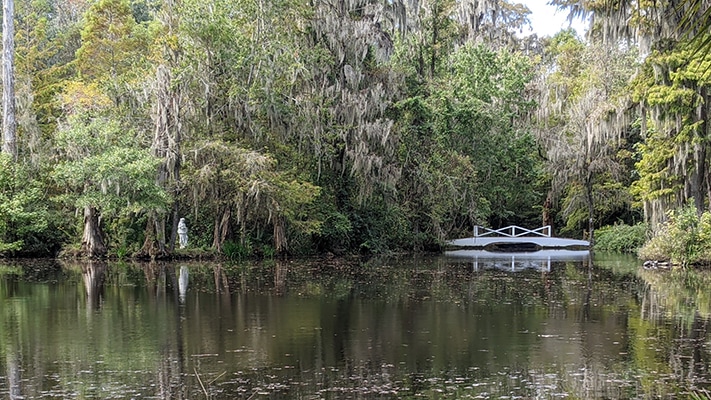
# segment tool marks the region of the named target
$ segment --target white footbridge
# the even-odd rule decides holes
[[[444,256],[471,261],[474,271],[487,268],[494,268],[512,271],[533,268],[545,271],[551,271],[551,262],[564,261],[583,261],[590,258],[590,245],[589,241],[572,239],[552,237],[550,225],[531,230],[517,226],[509,226],[499,229],[491,229],[475,225],[473,237],[453,240],[447,242],[447,249]]]
[[[590,245],[589,241],[564,238],[551,237],[551,225],[548,225],[532,230],[513,225],[498,229],[491,229],[480,226],[474,226],[473,237],[451,240],[447,242],[448,249],[491,249],[505,251],[535,251],[543,249],[571,249],[578,250],[589,249]]]

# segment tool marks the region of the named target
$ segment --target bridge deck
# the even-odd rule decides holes
[[[488,237],[474,237],[457,239],[447,242],[448,246],[464,248],[483,248],[489,246],[502,244],[505,245],[514,245],[519,244],[523,246],[527,244],[532,244],[544,248],[555,248],[578,247],[588,248],[590,245],[589,241],[572,239],[551,237],[536,237],[530,236],[508,237]]]
[[[498,229],[491,229],[479,226],[474,227],[474,237],[457,239],[447,242],[448,247],[469,249],[486,248],[498,246],[502,248],[519,249],[532,249],[536,250],[545,249],[582,248],[589,248],[590,244],[588,241],[572,239],[551,237],[551,226],[546,226],[532,230],[513,225]]]

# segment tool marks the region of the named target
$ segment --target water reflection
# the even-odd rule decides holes
[[[179,298],[181,303],[184,303],[188,288],[189,274],[187,266],[182,265],[184,266],[180,266],[179,283]]]
[[[9,398],[13,400],[16,399],[22,399],[22,362],[21,358],[22,354],[20,345],[21,345],[19,338],[19,329],[9,331],[9,337],[6,337],[5,355],[6,361],[6,377],[9,390]],[[16,326],[17,322],[17,315],[6,315],[10,326]]]
[[[107,266],[105,262],[92,260],[80,265],[87,297],[87,304],[91,305],[87,309],[99,309],[100,307],[103,295],[103,287]]]
[[[529,269],[541,270],[550,272],[552,264],[558,261],[587,261],[591,258],[589,250],[559,250],[555,249],[530,252],[492,252],[485,250],[474,250],[460,249],[445,252],[445,256],[451,258],[469,260],[472,264],[473,270],[478,271],[482,269],[492,268],[514,272]]]
[[[707,286],[704,275],[648,274],[642,270],[602,268],[588,260],[551,261],[550,267],[521,269],[472,268],[472,259],[444,257],[406,260],[383,260],[351,265],[338,260],[320,260],[312,262],[277,261],[253,264],[183,263],[179,265],[155,263],[67,264],[41,274],[24,265],[0,267],[0,350],[6,365],[0,381],[0,396],[34,398],[144,398],[177,399],[204,398],[490,398],[495,397],[610,399],[674,397],[708,385],[707,312],[698,307],[706,298],[694,291]]]
[[[222,263],[218,263],[213,266],[214,286],[215,290],[219,293],[222,292],[229,293],[230,289],[229,281],[227,278],[226,272],[224,268]]]
[[[636,327],[641,334],[635,344],[638,350],[640,364],[647,368],[654,367],[668,372],[669,378],[689,387],[706,387],[708,382],[708,366],[711,361],[708,351],[709,335],[708,328],[711,305],[709,290],[711,282],[711,271],[699,270],[650,271],[640,268],[639,273],[645,282],[639,316],[635,318]],[[658,391],[663,382],[647,382]]]
[[[167,277],[165,263],[151,262],[141,266],[146,282],[147,287],[150,294],[157,298],[164,297],[166,293]]]
[[[277,260],[274,265],[274,286],[276,294],[281,295],[285,294],[287,286],[288,263],[283,260]]]

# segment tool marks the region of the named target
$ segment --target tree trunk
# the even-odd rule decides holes
[[[542,213],[542,227],[550,226],[549,234],[552,236],[554,235],[553,228],[552,204],[553,204],[552,198],[553,196],[551,192],[549,192],[544,203]]]
[[[84,209],[84,228],[81,249],[82,253],[91,258],[99,258],[105,256],[107,252],[100,225],[99,214],[95,207],[87,206]]]
[[[709,107],[708,103],[710,99],[708,90],[704,86],[700,91],[703,101],[700,106],[699,120],[705,121],[702,126],[702,135],[701,146],[703,146],[704,167],[699,178],[702,188],[699,194],[701,201],[700,208],[696,208],[700,215],[707,207],[711,207],[711,187],[709,184],[709,174],[708,168],[709,162],[707,158],[708,156],[708,148],[710,144],[711,136],[709,133],[711,132],[711,127],[708,120],[709,116]]]
[[[247,215],[247,201],[245,193],[240,193],[239,198],[236,205],[237,213],[237,221],[239,224],[239,236],[240,244],[244,246],[246,244],[247,232],[247,227],[246,223]]]
[[[439,36],[439,21],[440,15],[439,5],[440,7],[439,1],[435,0],[432,6],[432,35],[430,66],[430,78],[434,77],[435,73],[437,57],[438,56],[437,52]]]
[[[288,250],[288,246],[286,236],[286,223],[284,217],[280,216],[275,216],[273,220],[273,238],[274,242],[275,250],[278,255],[285,255]]]
[[[586,197],[586,201],[588,209],[588,238],[591,248],[594,244],[594,209],[593,186],[593,180],[592,173],[588,172],[585,183]]]
[[[179,204],[177,198],[178,194],[176,190],[176,199],[174,200],[172,212],[172,222],[168,248],[167,250],[172,253],[175,249],[175,245],[178,234],[177,233],[178,226],[179,220]]]
[[[706,179],[706,146],[705,139],[702,139],[702,143],[694,143],[694,156],[695,160],[694,171],[692,175],[691,190],[691,194],[693,198],[696,210],[699,215],[705,210],[705,197],[706,191],[704,187]]]
[[[3,0],[3,138],[2,151],[10,155],[16,161],[18,156],[16,134],[15,98],[14,83],[14,0]]]
[[[154,259],[165,257],[167,254],[165,243],[165,219],[157,216],[152,212],[148,217],[147,226],[146,224],[144,244],[138,254],[140,257]]]
[[[215,216],[215,220],[213,238],[213,247],[216,251],[220,252],[229,232],[229,228],[231,217],[231,207],[227,206],[222,212]]]
[[[170,236],[171,240],[168,249],[173,250],[175,245],[175,239],[177,235],[177,225],[179,209],[178,198],[180,187],[180,160],[181,122],[179,118],[179,95],[172,86],[171,72],[167,66],[162,65],[158,67],[156,81],[156,101],[153,116],[155,126],[154,135],[151,151],[154,156],[161,158],[163,162],[159,167],[156,180],[161,187],[167,188],[169,181],[175,182],[173,192],[174,203],[172,213],[173,222],[171,228]],[[159,241],[155,244],[147,247],[157,246],[162,254],[166,252],[165,230],[166,222],[166,215],[154,213],[150,218],[155,220],[154,226],[147,226],[147,229],[155,229],[155,234],[152,238]],[[146,231],[146,238],[151,237]]]

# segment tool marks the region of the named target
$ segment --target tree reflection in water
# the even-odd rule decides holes
[[[104,282],[107,266],[106,262],[91,260],[81,264],[82,274],[87,297],[87,304],[91,307],[87,307],[88,310],[97,310],[100,308],[103,295]]]
[[[705,274],[648,273],[633,265],[624,272],[605,263],[555,262],[548,268],[510,271],[483,268],[474,272],[471,262],[444,257],[349,264],[337,259],[300,262],[276,260],[253,264],[187,263],[173,264],[149,263],[69,264],[42,272],[26,266],[0,265],[1,343],[6,372],[0,381],[0,396],[34,398],[158,398],[163,399],[268,397],[273,398],[513,397],[534,398],[611,398],[678,397],[709,382],[708,320],[710,299],[703,289],[711,283]]]
[[[646,282],[641,297],[640,315],[634,321],[639,334],[635,343],[639,356],[638,362],[641,368],[657,368],[667,372],[669,376],[667,380],[673,380],[680,385],[692,388],[708,388],[708,367],[711,360],[708,350],[709,334],[708,329],[711,312],[711,296],[708,291],[711,284],[711,271],[690,269],[667,271],[659,270],[651,271],[640,269],[640,277]],[[649,386],[657,392],[663,391],[662,382],[646,382]]]
[[[7,333],[10,333],[9,337],[5,337],[6,377],[10,400],[23,399],[22,378],[22,350],[19,335],[19,329]],[[16,325],[16,321],[13,321],[18,315],[6,315],[6,317],[11,321],[7,321],[11,326]]]

